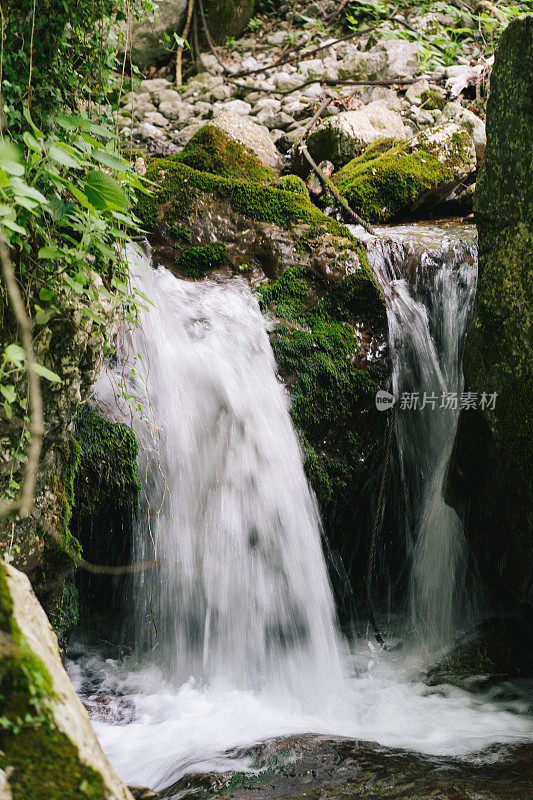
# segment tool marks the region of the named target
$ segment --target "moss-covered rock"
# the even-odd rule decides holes
[[[79,410],[76,420],[76,438],[79,449],[79,462],[73,487],[73,498],[77,519],[82,519],[96,514],[112,505],[121,504],[129,504],[136,506],[140,489],[140,482],[137,467],[137,459],[138,447],[135,435],[129,427],[121,423],[112,423],[87,404]]]
[[[309,192],[305,183],[299,176],[291,174],[282,177],[279,181],[279,188],[282,189],[293,192],[309,199]]]
[[[27,576],[0,562],[0,638],[2,649],[0,668],[0,768],[5,773],[12,800],[78,800],[132,800],[130,793],[122,784],[102,752],[85,710],[77,697],[61,664],[55,635],[41,607],[33,594]]]
[[[178,158],[180,162],[196,170],[230,178],[240,178],[263,183],[274,183],[277,179],[276,174],[270,169],[262,165],[255,153],[221,129],[213,125],[207,125],[195,133],[179,154]]]
[[[411,139],[394,145],[386,150],[389,140],[375,142],[360,156],[352,160],[333,177],[333,181],[340,193],[355,211],[368,221],[379,222],[425,213],[440,202],[475,170],[476,162],[474,146],[470,136],[453,123],[419,134]]]
[[[186,250],[181,253],[176,260],[176,268],[179,272],[183,272],[187,277],[194,279],[202,278],[208,271],[223,266],[227,258],[226,246],[222,243],[217,242],[201,247],[193,247]]]
[[[477,316],[467,340],[465,366],[468,383],[473,390],[499,393],[494,408],[485,412],[498,445],[518,466],[531,495],[533,491],[533,415],[531,399],[533,392],[533,347],[532,324],[533,288],[531,257],[533,250],[533,165],[531,157],[533,146],[532,106],[533,88],[533,16],[529,15],[510,24],[501,36],[492,73],[487,111],[487,146],[476,189],[475,211],[479,237],[479,277],[477,295]]]
[[[224,44],[227,38],[235,37],[240,34],[246,27],[252,15],[254,6],[254,0],[205,0],[205,7],[208,25],[211,34],[214,40],[218,44]]]

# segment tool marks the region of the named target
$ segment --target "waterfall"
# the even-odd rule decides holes
[[[136,573],[132,590],[132,611],[139,659],[150,657],[179,685],[192,676],[201,683],[221,682],[240,689],[274,688],[312,704],[343,690],[343,669],[332,594],[322,551],[319,514],[304,474],[302,456],[289,414],[289,399],[278,378],[264,318],[247,284],[242,280],[190,282],[178,279],[163,267],[155,268],[132,249],[128,255],[133,285],[153,303],[140,311],[140,325],[129,329],[114,372],[117,383],[125,379],[130,402],[137,410],[131,416],[140,445],[139,466],[144,494],[134,533],[133,562],[156,561],[155,569]],[[95,390],[102,404],[115,405],[113,375],[101,378]]]
[[[446,474],[455,437],[460,408],[469,402],[463,395],[462,354],[468,325],[471,319],[476,282],[476,245],[466,228],[464,240],[441,229],[436,237],[434,230],[408,226],[408,238],[403,236],[401,227],[390,238],[369,242],[369,256],[386,298],[390,355],[392,366],[392,392],[396,401],[395,426],[398,465],[404,496],[403,520],[410,571],[408,594],[410,627],[418,641],[429,647],[449,645],[461,627],[468,627],[474,614],[475,590],[469,578],[467,544],[458,515],[444,500]]]

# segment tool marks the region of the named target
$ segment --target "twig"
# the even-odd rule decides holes
[[[377,27],[378,23],[353,32],[345,36],[335,40],[327,42],[309,51],[302,52],[295,48],[296,52],[270,64],[251,70],[232,73],[232,77],[245,77],[272,69],[297,59],[303,61],[316,53],[336,45],[345,41],[349,41],[359,35],[370,31]]]
[[[386,86],[397,85],[401,86],[413,84],[421,80],[421,77],[410,79],[369,80],[349,80],[321,78],[316,76],[307,80],[295,88],[281,91],[274,91],[273,94],[287,95],[295,91],[299,91],[309,85],[316,83],[320,83],[324,85],[333,87],[337,85],[350,86]],[[437,82],[441,80],[441,76],[431,76],[425,79],[429,82]]]
[[[341,14],[350,1],[351,0],[342,0],[341,4],[337,8],[330,16],[326,18],[325,25],[331,25]]]
[[[176,60],[176,86],[182,86],[182,62],[183,44],[178,45]],[[186,20],[181,39],[186,40],[188,35],[191,23],[195,0],[189,0]]]
[[[307,134],[315,123],[319,118],[324,110],[330,102],[330,98],[326,98],[321,104],[313,116],[308,122],[305,126],[301,134],[295,142],[291,148],[291,152],[299,147],[301,143],[305,140]]]
[[[22,345],[25,352],[25,359],[27,375],[30,417],[29,430],[31,436],[21,496],[16,500],[0,501],[0,519],[5,517],[14,512],[18,512],[21,517],[27,517],[33,505],[38,464],[44,430],[42,404],[39,377],[35,369],[35,360],[32,341],[32,328],[31,321],[26,312],[23,300],[15,277],[8,250],[2,231],[0,229],[0,258],[3,275],[9,299],[17,322],[21,332]]]
[[[208,27],[204,9],[203,0],[198,0],[199,7],[202,23],[206,37],[207,42],[210,49],[213,54],[225,73],[230,72],[226,66],[218,54],[216,50],[215,44],[212,38]]]
[[[329,191],[333,197],[336,203],[370,234],[376,235],[376,231],[365,221],[354,212],[345,200],[341,197],[333,184],[324,174],[320,168],[315,162],[309,152],[305,143],[300,143],[299,149],[306,159],[318,177],[325,189]]]

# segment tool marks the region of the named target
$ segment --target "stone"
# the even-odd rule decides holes
[[[369,51],[372,52],[385,52],[387,63],[385,70],[376,77],[379,79],[409,79],[414,77],[419,70],[418,46],[416,42],[410,42],[404,39],[388,39],[382,41]]]
[[[171,83],[167,79],[161,78],[156,78],[154,79],[149,79],[141,81],[139,88],[139,94],[145,93],[154,94],[163,90],[167,90],[171,87]]]
[[[275,78],[275,85],[278,90],[286,93],[292,89],[298,89],[305,80],[303,76],[296,74],[289,74],[285,72],[279,72]]]
[[[515,493],[521,483],[533,495],[533,416],[531,400],[533,388],[533,359],[531,255],[533,251],[533,163],[531,157],[533,146],[533,127],[531,123],[531,99],[533,95],[533,16],[529,15],[511,22],[501,35],[492,72],[487,109],[487,145],[478,178],[474,206],[479,237],[479,276],[477,292],[477,317],[467,339],[465,358],[465,376],[470,390],[499,393],[494,410],[486,410],[485,415],[498,448],[514,466],[518,475],[513,483]]]
[[[159,139],[164,138],[165,132],[158,127],[148,122],[141,122],[135,129],[134,133],[144,140]]]
[[[402,109],[402,100],[394,90],[384,87],[377,86],[372,88],[370,92],[369,99],[372,102],[379,102],[381,103],[391,110],[400,112]]]
[[[324,90],[321,84],[317,82],[312,84],[308,86],[303,89],[303,96],[312,99],[318,99],[322,97],[324,93]]]
[[[422,79],[409,86],[405,94],[406,99],[412,104],[419,106],[423,103],[423,99],[422,95],[426,92],[429,92],[430,88],[431,88],[429,83],[426,79]]]
[[[474,85],[482,79],[483,75],[486,71],[486,66],[483,64],[472,67],[465,65],[454,65],[446,68],[446,88],[452,97],[457,97],[466,88],[470,85]]]
[[[383,222],[393,219],[423,215],[444,200],[456,186],[465,181],[474,173],[476,165],[474,144],[468,133],[451,122],[418,134],[410,139],[396,144],[390,139],[378,139],[366,149],[362,156],[356,157],[333,176],[333,181],[342,197],[346,199],[353,210],[370,222]]]
[[[269,117],[265,120],[265,124],[267,128],[272,129],[280,129],[284,130],[294,123],[294,118],[282,111],[280,111]]]
[[[152,5],[154,10],[147,11],[144,7],[139,19],[133,18],[131,33],[131,54],[132,62],[142,70],[149,65],[168,61],[170,56],[169,44],[164,41],[164,34],[181,33],[188,4],[188,0],[155,0]],[[119,43],[119,53],[124,53],[124,43],[130,41],[127,23],[123,22],[120,26],[122,32],[121,45]]]
[[[220,107],[222,111],[233,114],[244,115],[249,115],[252,110],[252,106],[248,103],[244,101],[235,99],[225,103],[221,104]]]
[[[263,97],[258,99],[252,111],[252,115],[256,113],[262,109],[272,109],[274,113],[281,109],[281,102],[274,98]]]
[[[32,752],[36,741],[47,743],[40,748],[47,759],[57,759],[58,769],[65,769],[65,759],[69,759],[69,766],[60,781],[68,781],[71,773],[71,785],[65,787],[63,796],[79,796],[78,786],[87,783],[87,793],[95,797],[95,790],[101,791],[102,800],[132,800],[132,795],[120,780],[101,749],[92,727],[86,710],[77,696],[61,662],[56,635],[34,594],[27,576],[9,565],[0,564],[0,579],[4,587],[2,594],[2,619],[7,620],[7,631],[4,622],[2,634],[3,647],[9,647],[11,654],[8,667],[14,671],[18,658],[24,664],[23,673],[29,686],[47,686],[46,694],[39,699],[48,720],[35,724],[21,723],[18,735],[4,730],[0,763],[9,783],[17,784],[19,796],[26,771],[20,762],[20,749],[26,740],[33,782],[38,781],[42,769],[43,780],[51,765],[40,760],[39,751]],[[24,695],[21,689],[18,699],[21,716],[24,717]],[[29,714],[33,709],[31,702],[34,698],[30,694],[27,698]],[[32,676],[38,672],[39,684]],[[13,739],[16,739],[16,747],[12,748]]]
[[[150,93],[154,95],[154,99],[159,105],[163,102],[183,103],[182,95],[178,92],[171,89],[166,88]]]
[[[485,122],[475,114],[458,103],[448,103],[443,110],[442,115],[443,120],[448,120],[452,121],[468,132],[471,136],[474,142],[478,163],[480,163],[484,156],[487,142]]]
[[[233,92],[232,88],[228,85],[221,85],[215,87],[212,92],[212,95],[215,100],[222,101],[231,97]]]
[[[169,120],[178,120],[179,122],[183,122],[190,118],[194,111],[194,106],[184,103],[180,100],[176,101],[165,101],[159,104],[159,113]]]
[[[164,115],[158,111],[151,111],[144,114],[143,118],[143,122],[157,127],[166,128],[168,125],[168,121]]]
[[[346,111],[324,120],[308,137],[307,144],[309,151],[315,160],[320,161],[326,159],[332,161],[337,168],[342,166],[362,152],[367,145],[379,138],[384,137],[400,140],[405,137],[403,121],[400,116],[379,103],[372,103],[356,111]]]
[[[283,166],[283,161],[274,143],[268,133],[267,129],[259,125],[248,116],[233,114],[226,111],[221,111],[209,123],[219,128],[244,145],[255,152],[262,164],[280,174]],[[199,129],[200,125],[192,125],[180,132],[184,144]]]

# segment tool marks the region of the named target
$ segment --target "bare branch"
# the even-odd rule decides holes
[[[30,420],[29,429],[31,436],[24,476],[22,492],[18,499],[10,501],[0,501],[0,519],[5,517],[14,512],[18,512],[21,517],[28,516],[33,506],[38,464],[44,430],[42,403],[39,378],[35,370],[36,363],[33,350],[31,321],[26,312],[23,300],[15,277],[8,250],[2,231],[0,229],[0,259],[2,271],[10,302],[21,333],[22,345],[25,353],[28,388]]]

